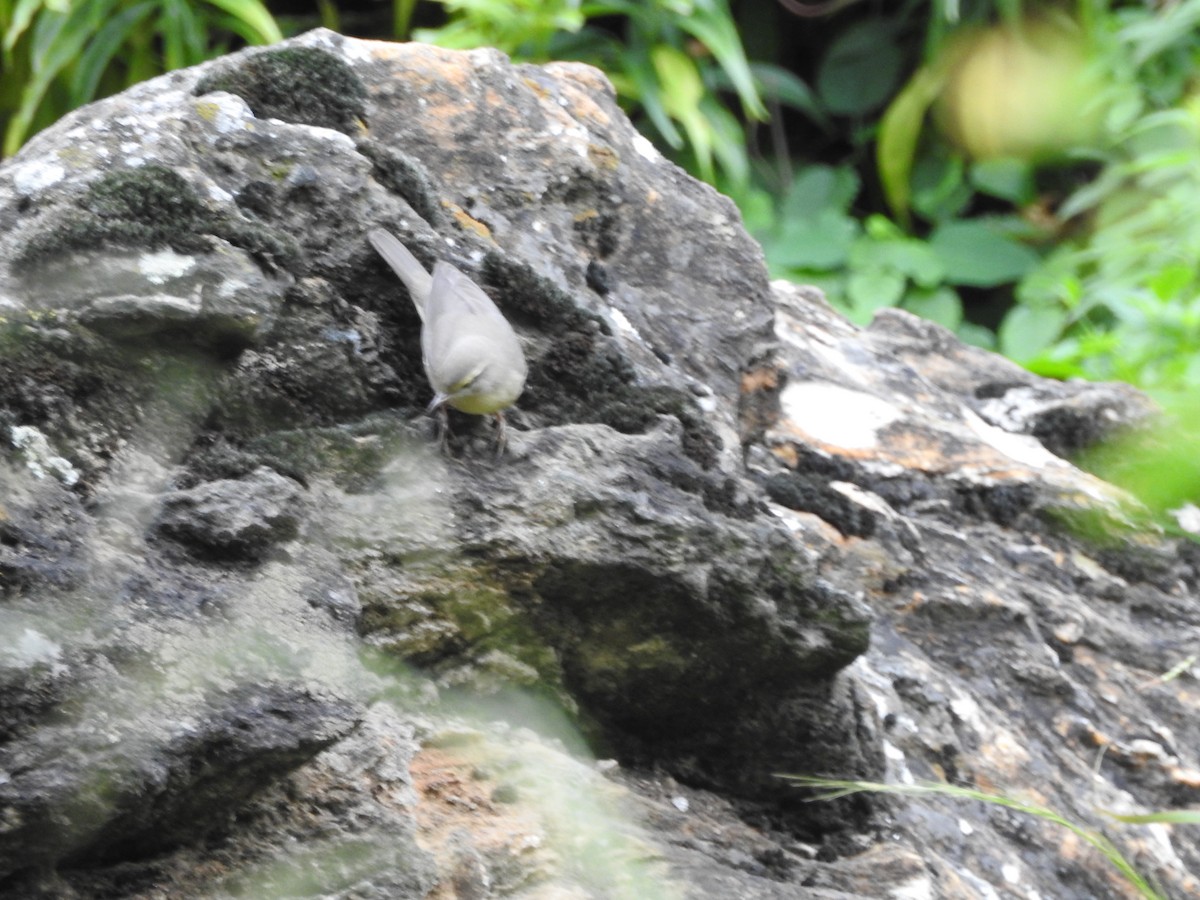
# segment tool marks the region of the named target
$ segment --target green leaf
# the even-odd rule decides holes
[[[744,228],[763,243],[767,242],[777,223],[777,216],[774,198],[765,190],[745,185],[729,187],[722,184],[721,191],[734,199],[742,215]]]
[[[793,108],[805,114],[813,122],[826,130],[831,126],[829,120],[815,93],[806,82],[790,71],[779,66],[765,63],[751,63],[751,71],[760,87],[762,94],[779,103]]]
[[[96,33],[80,57],[72,74],[70,93],[73,104],[81,105],[94,98],[99,81],[105,69],[122,46],[129,34],[157,5],[156,0],[148,0],[122,11],[111,19]]]
[[[265,44],[279,42],[283,37],[278,25],[264,4],[256,0],[206,0],[212,5],[220,8],[249,26],[258,37],[258,42]]]
[[[1157,272],[1150,275],[1147,282],[1149,287],[1159,299],[1165,301],[1176,297],[1182,293],[1184,289],[1192,285],[1196,277],[1196,273],[1191,266],[1183,264],[1175,264],[1166,266]]]
[[[163,0],[163,15],[162,26],[160,30],[163,44],[163,65],[166,70],[171,71],[186,66],[186,54],[184,50],[184,36],[188,11],[185,3],[180,0]]]
[[[1115,819],[1128,824],[1150,824],[1159,823],[1200,825],[1200,810],[1177,809],[1143,814],[1121,814],[1105,810],[1108,815]]]
[[[772,262],[777,265],[800,269],[831,270],[843,266],[847,260],[852,243],[859,233],[859,223],[834,209],[822,208],[803,218],[792,218],[785,220],[775,244]]]
[[[847,211],[859,192],[860,184],[857,174],[849,166],[837,167],[814,165],[800,170],[794,177],[781,204],[781,215],[786,218],[810,216],[823,209],[831,209],[843,213]]]
[[[1026,160],[1014,158],[993,158],[975,163],[970,168],[969,175],[971,183],[981,192],[1010,202],[1019,206],[1029,203],[1034,197],[1033,171]]]
[[[963,308],[961,299],[953,289],[945,286],[930,290],[915,289],[909,292],[904,299],[903,307],[916,315],[937,323],[951,330],[957,330],[963,322]]]
[[[1058,339],[1067,322],[1067,313],[1063,310],[1051,307],[1016,306],[1007,313],[998,331],[999,346],[1003,354],[1019,362],[1030,359],[1047,348]]]
[[[708,0],[698,3],[690,15],[682,14],[677,20],[678,26],[702,42],[711,52],[734,85],[746,114],[751,118],[765,120],[768,116],[760,98],[733,19],[724,0]]]
[[[641,45],[635,43],[625,57],[625,70],[635,90],[632,96],[639,102],[654,126],[668,145],[676,149],[681,149],[684,144],[683,137],[674,124],[664,104],[661,90],[656,76],[655,67],[650,57],[648,49]]]
[[[662,105],[667,114],[682,125],[702,176],[707,181],[713,181],[713,147],[716,137],[712,126],[699,109],[705,93],[702,79],[693,59],[673,46],[662,44],[651,49],[650,53],[660,89]]]
[[[713,96],[706,94],[700,104],[700,111],[707,123],[712,142],[712,149],[724,172],[734,183],[740,185],[749,182],[750,164],[746,148],[746,140],[740,121]]]
[[[908,224],[911,192],[910,179],[918,141],[927,111],[942,89],[946,77],[944,67],[938,66],[919,69],[884,113],[879,128],[876,147],[876,164],[884,194],[892,213],[904,224]]]
[[[1017,281],[1039,261],[1038,255],[1028,247],[1000,233],[979,220],[956,220],[939,225],[930,236],[929,245],[945,267],[945,278],[949,283],[983,287],[990,287]]]
[[[992,330],[984,326],[968,321],[964,321],[958,325],[955,331],[960,340],[967,344],[989,350],[996,350],[996,336]]]
[[[888,20],[868,19],[849,27],[834,39],[819,68],[816,81],[818,93],[828,109],[835,114],[861,116],[882,105],[895,92],[905,58],[896,42],[896,27]]]
[[[22,91],[20,103],[6,130],[3,152],[6,156],[14,153],[24,140],[45,94],[58,74],[78,56],[84,43],[94,31],[97,18],[106,11],[99,5],[86,4],[73,8],[68,15],[48,12],[39,17],[35,25],[31,42],[31,77]]]
[[[38,10],[43,6],[43,0],[19,0],[13,9],[9,25],[5,32],[3,46],[6,51],[11,51],[15,46],[17,42],[28,28]]]
[[[925,152],[916,162],[910,176],[912,209],[923,217],[933,222],[940,222],[959,217],[976,194],[966,180],[964,163],[960,155],[944,152]]]
[[[874,252],[875,261],[879,265],[890,267],[913,280],[915,284],[921,287],[929,288],[939,285],[945,278],[945,266],[929,245],[919,240],[909,239],[892,241],[876,245]]]
[[[904,295],[905,283],[904,277],[896,272],[884,269],[855,270],[849,276],[847,283],[847,296],[856,314],[854,318],[856,322],[865,323],[879,309],[896,306]]]

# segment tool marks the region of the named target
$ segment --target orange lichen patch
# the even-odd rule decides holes
[[[879,455],[875,449],[845,448],[830,444],[820,440],[810,434],[790,419],[780,418],[767,437],[772,443],[772,451],[779,455],[778,451],[793,441],[814,450],[823,451],[831,455],[852,459],[876,459]],[[791,448],[794,455],[795,449]]]
[[[521,80],[524,85],[534,93],[542,100],[546,100],[550,98],[551,94],[537,80],[524,76]]]
[[[743,372],[740,381],[739,389],[742,394],[747,394],[762,391],[774,391],[779,387],[781,373],[779,368],[772,366],[763,366]]]
[[[485,224],[474,218],[456,204],[449,201],[442,201],[442,205],[450,212],[457,225],[465,231],[471,232],[482,238],[491,241],[492,237],[490,230]]]
[[[904,614],[912,613],[921,607],[924,603],[926,598],[923,592],[919,591],[914,591],[909,601],[895,611]]]
[[[646,199],[647,204],[653,206],[660,200],[662,195],[656,190],[651,189],[647,192]]]
[[[1029,470],[1014,467],[1011,459],[983,443],[965,441],[958,435],[913,423],[893,423],[880,431],[880,454],[908,468],[914,468],[933,473],[972,467],[986,470],[989,476],[1001,480],[1014,476],[1024,480],[1031,476]]]
[[[573,217],[573,222],[579,224],[599,218],[599,212],[593,208],[588,209],[577,213]]]
[[[1012,600],[990,590],[985,590],[978,596],[984,605],[991,607],[1012,610],[1017,610],[1024,604],[1014,604]],[[967,590],[966,586],[961,586],[958,588],[961,592]]]
[[[452,864],[459,834],[469,834],[471,846],[481,856],[489,858],[523,858],[522,868],[541,868],[546,859],[545,835],[537,818],[517,803],[496,803],[490,798],[497,785],[479,772],[469,747],[430,747],[426,746],[413,759],[409,772],[419,801],[413,811],[417,824],[417,843],[440,860]],[[453,884],[455,873],[446,871],[436,891],[428,896],[435,898],[456,896]]]
[[[1082,737],[1092,748],[1107,748],[1112,747],[1115,743],[1115,739],[1097,729],[1090,723],[1085,723],[1082,729]]]
[[[404,79],[411,84],[423,85],[443,90],[465,90],[470,84],[474,66],[469,53],[426,44],[412,43],[378,42],[371,45],[377,57],[392,61],[400,61]]]
[[[795,469],[799,464],[799,457],[796,451],[795,445],[788,443],[776,443],[771,446],[771,453],[789,467]]]
[[[566,107],[577,120],[590,123],[599,127],[606,128],[612,125],[611,117],[594,101],[593,96],[611,95],[612,87],[600,71],[592,67],[576,63],[552,63],[542,69],[556,79],[559,99],[566,102]]]
[[[991,740],[985,742],[980,749],[979,755],[994,772],[1000,773],[1001,779],[1010,784],[1020,783],[1025,774],[1024,769],[1030,758],[1028,753],[1018,740],[1006,731],[997,728],[992,731]]]
[[[609,147],[597,144],[590,143],[587,150],[590,161],[599,169],[607,171],[614,171],[620,167],[620,158],[616,151]]]
[[[600,69],[583,63],[573,62],[554,62],[544,66],[544,70],[564,83],[576,86],[588,95],[594,94],[599,95],[610,94],[613,90],[610,82]]]

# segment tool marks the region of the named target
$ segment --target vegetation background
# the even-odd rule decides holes
[[[249,43],[269,43],[320,24],[360,37],[424,40],[452,47],[495,46],[522,62],[576,58],[607,72],[634,121],[668,156],[735,199],[776,276],[819,285],[850,318],[862,324],[882,306],[902,306],[1048,376],[1128,380],[1176,411],[1172,466],[1186,474],[1169,503],[1200,494],[1200,418],[1195,412],[1200,366],[1200,0],[688,0],[0,0],[0,120],[4,155],[12,155],[31,134],[77,106],[172,68],[187,66]],[[1122,472],[1148,460],[1152,478],[1161,458],[1144,445],[1117,458]]]

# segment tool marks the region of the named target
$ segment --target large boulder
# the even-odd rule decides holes
[[[625,120],[604,77],[584,65],[516,66],[498,53],[355,41],[320,30],[273,48],[251,50],[154,80],[70,114],[0,168],[0,424],[9,445],[0,472],[0,887],[20,896],[607,896],[786,897],[989,896],[1004,889],[1085,899],[1118,890],[1098,859],[1047,822],[931,796],[911,804],[860,797],[814,804],[780,773],[874,779],[936,778],[1034,797],[1089,825],[1096,809],[1196,802],[1197,702],[1177,680],[1144,686],[1187,656],[1186,628],[1200,618],[1193,553],[1131,524],[1128,499],[1059,456],[1149,417],[1149,403],[1128,388],[1047,383],[900,312],[855,330],[812,293],[772,284],[731,203],[663,159]],[[531,365],[503,458],[493,458],[490,421],[453,414],[445,453],[421,411],[431,395],[420,365],[419,321],[405,291],[364,239],[382,225],[427,263],[446,258],[477,279],[516,325]],[[1163,885],[1190,885],[1200,854],[1165,831],[1113,834]],[[1104,541],[1069,528],[1083,518],[1104,523]]]

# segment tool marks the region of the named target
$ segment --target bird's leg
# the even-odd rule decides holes
[[[448,412],[444,404],[439,404],[434,409],[437,416],[437,440],[440,451],[445,455],[449,455],[449,443],[450,429]]]
[[[507,436],[506,421],[502,410],[494,413],[497,423],[497,432],[495,450],[495,454],[497,458],[502,457],[507,444]]]

